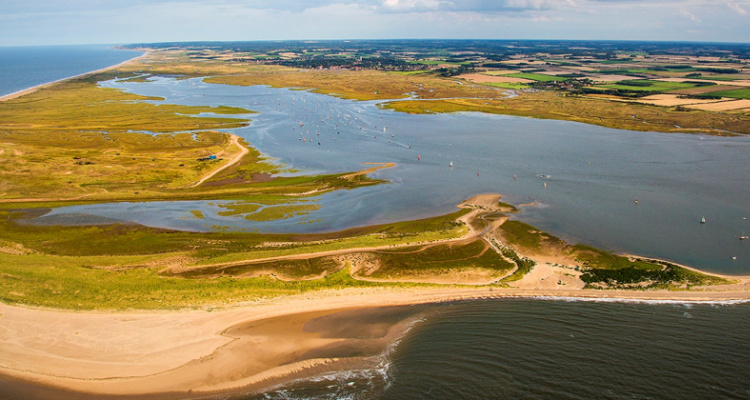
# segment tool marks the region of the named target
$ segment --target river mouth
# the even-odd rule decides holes
[[[338,173],[369,168],[365,163],[395,163],[394,167],[372,172],[371,177],[389,181],[385,184],[333,192],[304,199],[313,207],[279,220],[258,221],[241,213],[226,215],[227,200],[96,204],[54,209],[46,218],[60,214],[81,214],[137,223],[154,227],[194,231],[222,230],[260,232],[332,232],[360,226],[422,218],[452,212],[460,201],[481,193],[502,193],[504,203],[531,204],[515,217],[573,243],[582,243],[610,250],[669,260],[709,271],[734,274],[750,274],[750,246],[737,239],[743,230],[750,233],[750,202],[750,171],[745,167],[750,146],[748,137],[721,137],[617,130],[572,122],[468,113],[428,115],[411,115],[378,108],[379,102],[346,100],[305,91],[269,88],[264,86],[242,87],[206,83],[199,79],[154,78],[147,82],[109,81],[100,84],[147,96],[161,96],[169,104],[243,107],[258,112],[248,127],[229,130],[298,174]]]

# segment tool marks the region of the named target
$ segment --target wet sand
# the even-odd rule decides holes
[[[255,393],[290,380],[371,363],[436,303],[461,300],[512,297],[631,299],[720,302],[750,298],[748,281],[739,285],[708,291],[683,292],[665,291],[628,291],[472,288],[435,288],[413,289],[374,288],[319,292],[249,304],[223,310],[105,313],[81,313],[0,305],[0,398],[145,398],[164,399],[197,397],[221,393]]]

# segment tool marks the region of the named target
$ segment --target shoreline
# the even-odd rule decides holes
[[[83,312],[52,310],[0,304],[0,318],[3,322],[0,351],[0,393],[12,383],[18,391],[50,391],[64,398],[75,398],[83,393],[92,398],[115,396],[162,399],[199,397],[222,394],[257,393],[290,381],[369,362],[407,333],[414,316],[423,310],[433,309],[445,303],[464,301],[498,301],[515,299],[545,301],[632,302],[650,304],[744,304],[750,302],[750,278],[744,277],[744,289],[703,291],[562,289],[557,290],[543,289],[439,287],[421,288],[353,288],[310,293],[238,305],[223,309],[105,312]],[[418,311],[400,320],[387,322],[387,328],[365,339],[327,335],[325,330],[335,331],[340,326],[360,326],[356,316],[374,315],[401,307]],[[365,357],[346,356],[347,351],[364,348],[371,352]],[[311,322],[326,319],[318,330],[308,329]]]
[[[124,61],[117,64],[102,68],[67,77],[34,86],[11,93],[0,96],[0,102],[14,99],[35,92],[40,89],[45,88],[64,81],[78,78],[93,74],[104,72],[113,69],[115,69],[127,63],[140,59],[149,54],[149,52],[144,50],[128,50],[131,51],[141,51],[143,54]]]
[[[190,397],[259,390],[276,382],[284,382],[325,370],[334,370],[363,361],[355,357],[324,357],[325,350],[335,352],[347,338],[331,338],[305,328],[314,320],[352,311],[373,313],[388,307],[443,304],[447,302],[516,299],[556,301],[627,302],[677,304],[734,304],[750,302],[750,277],[709,274],[739,280],[740,283],[701,291],[575,289],[475,287],[379,288],[332,290],[235,305],[222,309],[139,311],[80,312],[0,304],[0,395],[6,375],[31,385],[48,386],[71,397],[85,395],[92,397],[126,396],[156,398]],[[273,348],[265,359],[254,359],[255,366],[238,365],[237,354],[244,340],[255,348],[262,343]],[[113,69],[146,56],[146,52],[139,56],[112,66],[39,85],[0,97],[0,101],[6,101],[64,81]],[[277,343],[278,334],[288,335],[290,343],[306,342],[290,351]],[[383,342],[398,336],[400,324],[395,323],[380,338]],[[299,350],[305,355],[313,353],[321,356],[303,359],[296,355]],[[242,339],[238,331],[245,333],[251,339]],[[706,272],[679,265],[693,271]],[[205,379],[209,371],[212,380]]]

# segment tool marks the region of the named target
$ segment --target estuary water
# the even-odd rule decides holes
[[[106,45],[73,45],[69,46],[41,46],[19,47],[0,47],[0,97],[32,87],[74,76],[120,63],[138,56],[143,53],[130,50],[115,49]]]
[[[750,242],[738,240],[743,231],[750,232],[750,142],[750,138],[624,131],[565,121],[544,120],[473,113],[426,115],[410,115],[382,109],[377,102],[358,102],[297,90],[208,84],[199,79],[156,78],[149,82],[107,81],[102,85],[145,95],[165,97],[168,104],[240,106],[260,113],[247,116],[253,120],[249,127],[231,130],[283,165],[306,174],[343,172],[367,168],[363,163],[395,162],[397,167],[379,170],[371,176],[388,180],[387,184],[326,194],[312,198],[321,209],[282,220],[265,222],[247,221],[244,214],[221,216],[229,202],[203,201],[100,204],[60,208],[50,214],[87,214],[161,227],[200,231],[220,229],[274,232],[310,232],[333,231],[356,226],[420,218],[451,212],[460,201],[481,193],[504,193],[503,201],[525,206],[517,217],[574,243],[582,243],[615,251],[660,258],[711,271],[738,274],[750,274]],[[191,210],[199,210],[205,217],[197,220]]]
[[[164,96],[171,104],[234,105],[259,111],[248,128],[233,130],[282,164],[309,173],[348,171],[363,168],[361,162],[396,162],[398,167],[379,171],[373,176],[390,180],[389,184],[319,196],[320,211],[271,226],[258,226],[239,218],[207,214],[206,220],[183,219],[194,209],[220,211],[219,202],[101,205],[80,209],[72,207],[54,213],[81,212],[183,229],[208,230],[213,224],[252,230],[333,230],[351,226],[434,215],[451,211],[456,203],[477,193],[504,192],[504,200],[516,204],[537,203],[517,216],[567,239],[622,251],[666,258],[715,271],[748,274],[750,254],[735,235],[750,228],[742,217],[750,217],[749,139],[620,131],[573,123],[473,114],[412,116],[382,110],[373,102],[352,102],[301,91],[260,87],[235,87],[161,78],[147,83],[108,82],[104,85],[144,94]],[[235,397],[242,399],[683,399],[693,398],[736,399],[750,398],[750,304],[705,304],[642,302],[595,302],[578,299],[507,299],[436,304],[405,336],[382,355],[376,368],[336,372],[290,383],[261,395]],[[709,222],[699,224],[702,215]]]

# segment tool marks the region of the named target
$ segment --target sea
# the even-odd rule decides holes
[[[0,96],[2,96],[40,85],[118,64],[143,54],[137,51],[117,49],[110,45],[71,45],[62,46],[0,47]]]
[[[387,184],[326,194],[315,198],[321,209],[272,224],[252,223],[241,217],[221,217],[221,202],[122,203],[59,208],[52,212],[73,215],[88,214],[178,229],[205,231],[215,229],[314,232],[449,213],[459,201],[480,193],[503,193],[503,200],[524,207],[516,217],[572,242],[588,244],[614,251],[661,258],[716,272],[750,275],[750,244],[736,239],[743,230],[750,232],[750,142],[748,138],[624,131],[576,123],[468,113],[441,115],[407,115],[384,109],[381,102],[358,102],[297,90],[216,85],[199,80],[156,77],[147,82],[108,81],[101,84],[140,94],[160,96],[172,104],[240,106],[255,111],[250,126],[230,131],[245,138],[290,174],[341,172],[364,168],[363,162],[396,162],[397,167],[378,171],[372,176],[388,180]],[[728,301],[708,303],[541,297],[466,301],[436,304],[367,368],[332,372],[278,386],[265,393],[229,396],[243,399],[750,399],[750,303]],[[4,94],[102,67],[103,52],[113,54],[109,66],[133,57],[134,53],[100,47],[0,48],[1,66],[15,65],[21,87],[0,82]],[[83,70],[69,69],[54,75],[59,66],[52,56],[76,61]],[[205,220],[190,219],[192,209],[204,211]]]

